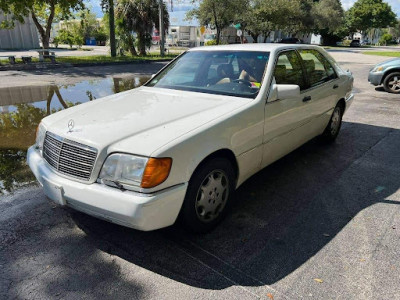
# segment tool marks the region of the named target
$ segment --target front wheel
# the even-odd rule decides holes
[[[222,158],[215,158],[200,166],[195,172],[189,182],[188,188],[180,215],[181,219],[185,228],[193,232],[204,233],[214,228],[223,218],[226,214],[230,206],[235,187],[235,176],[234,170],[229,160]]]
[[[384,80],[383,84],[385,91],[389,92],[390,93],[400,94],[400,74],[399,72],[395,72],[386,76],[386,77]]]
[[[333,112],[330,120],[321,137],[322,137],[323,141],[328,142],[333,142],[337,137],[339,133],[341,127],[343,114],[344,114],[344,109],[343,105],[339,104],[337,104]]]

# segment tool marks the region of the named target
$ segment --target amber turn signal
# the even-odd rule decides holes
[[[172,158],[149,158],[144,171],[141,184],[141,188],[151,188],[156,186],[160,184],[166,180],[169,174],[171,168],[172,162]]]

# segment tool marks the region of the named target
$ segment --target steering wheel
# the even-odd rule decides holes
[[[233,82],[247,85],[248,87],[252,87],[252,85],[250,81],[243,79],[236,79],[231,81]]]

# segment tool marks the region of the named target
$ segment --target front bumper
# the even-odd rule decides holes
[[[375,86],[377,86],[381,84],[382,82],[383,73],[379,72],[370,72],[368,77],[368,81]]]
[[[28,164],[37,179],[42,186],[46,196],[61,205],[66,205],[93,216],[125,226],[145,231],[153,230],[172,225],[175,222],[180,210],[186,193],[187,183],[175,186],[162,191],[151,194],[145,194],[129,191],[124,191],[97,183],[87,184],[81,183],[68,179],[57,174],[51,169],[34,146],[28,148],[27,158]]]

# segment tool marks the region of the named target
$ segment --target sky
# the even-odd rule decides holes
[[[192,1],[184,0],[172,0],[173,1],[174,11],[176,12],[181,11],[181,13],[177,13],[178,15],[182,14],[183,16],[183,11],[190,9],[190,5],[187,4],[191,2]],[[85,2],[90,6],[92,7],[92,11],[99,17],[102,17],[103,14],[101,10],[100,4],[100,0],[86,0]],[[399,18],[400,16],[400,0],[384,0],[391,5],[392,9],[397,15]],[[345,10],[349,9],[354,3],[357,0],[341,0],[343,6]],[[169,4],[171,0],[165,0],[163,0]]]

